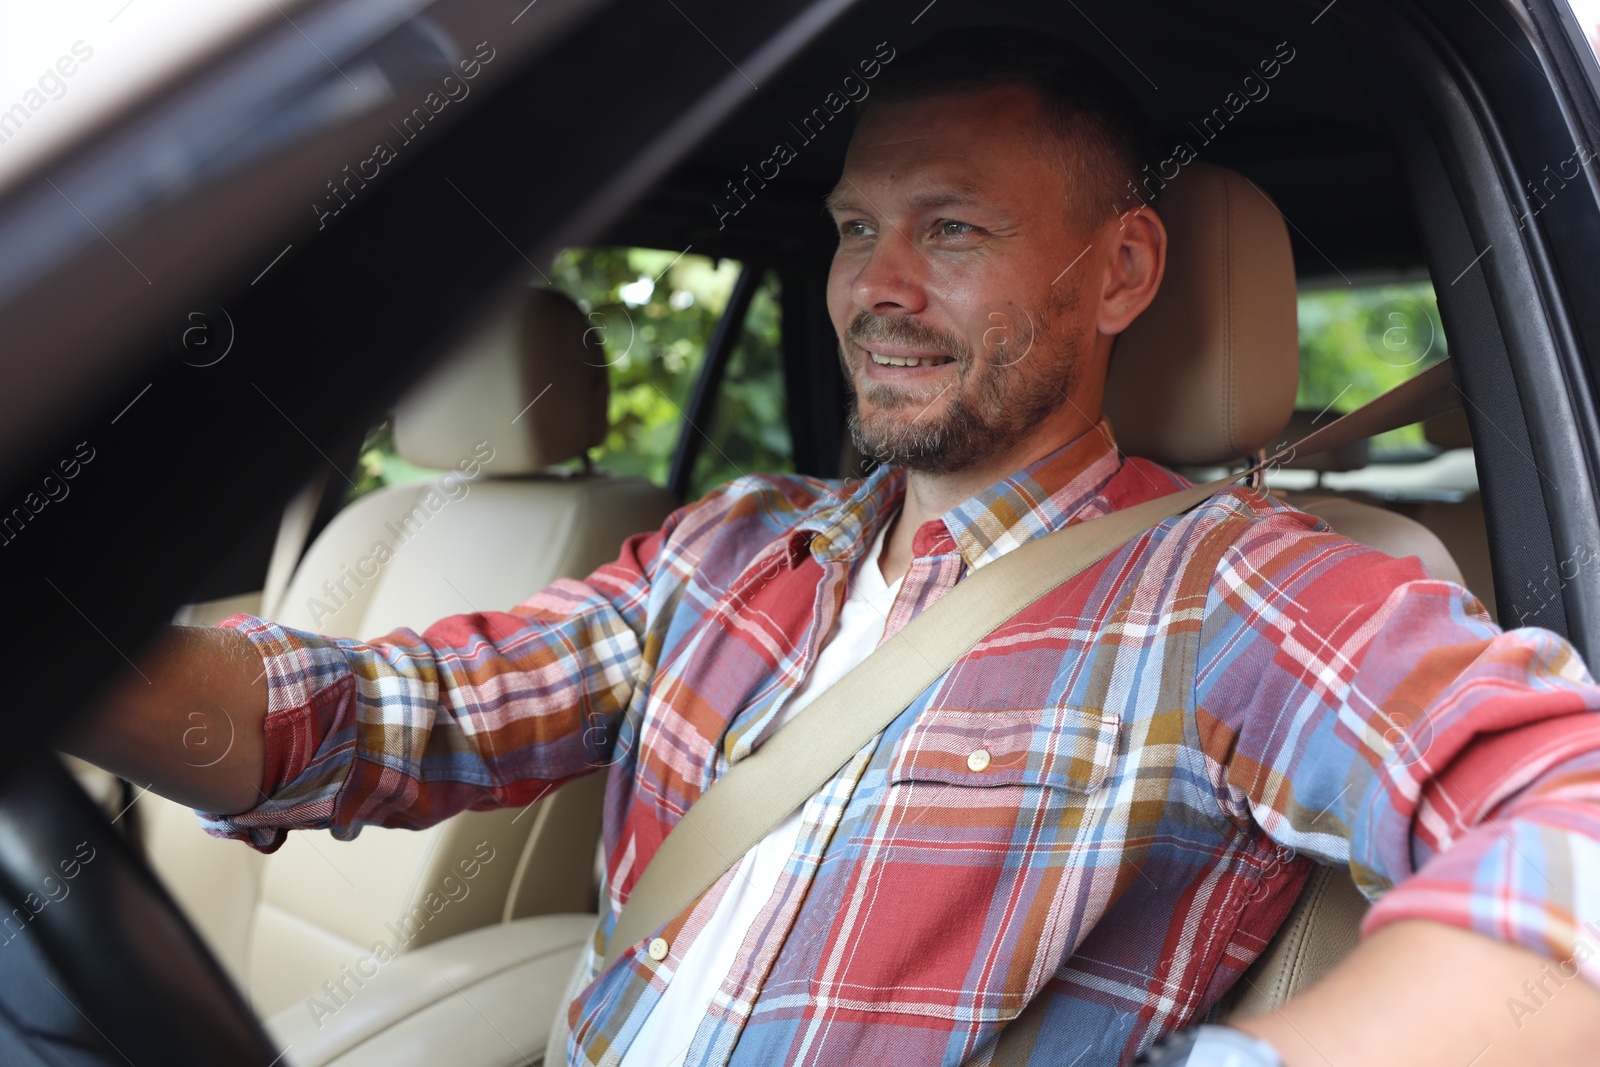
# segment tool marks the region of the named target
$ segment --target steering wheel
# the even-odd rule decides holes
[[[0,896],[10,910],[0,916],[0,1057],[6,1064],[132,1064],[142,1067],[288,1067],[248,1005],[144,861],[107,820],[52,753],[40,751],[10,763],[10,772],[0,787]]]

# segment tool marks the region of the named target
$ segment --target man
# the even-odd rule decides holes
[[[1600,692],[1561,640],[1537,629],[1502,635],[1468,592],[1338,536],[1242,487],[1161,525],[1043,598],[962,659],[688,910],[602,971],[598,956],[569,1014],[571,1058],[581,1064],[1124,1063],[1165,1033],[1200,1021],[1270,936],[1313,858],[1349,867],[1378,903],[1361,946],[1324,981],[1278,1013],[1241,1024],[1253,1036],[1229,1062],[1345,1065],[1594,1062],[1600,1049],[1600,976],[1578,924],[1600,917]],[[828,301],[857,401],[851,424],[860,448],[885,463],[862,483],[747,476],[682,509],[583,582],[559,581],[509,613],[460,616],[368,643],[321,638],[239,615],[215,631],[181,631],[78,743],[85,756],[207,810],[212,831],[272,849],[290,826],[424,825],[472,805],[525,803],[555,784],[607,763],[605,935],[666,834],[715,780],[909,619],[1021,541],[1173,491],[1183,480],[1153,464],[1119,457],[1099,411],[1112,340],[1152,301],[1167,240],[1156,211],[1123,196],[1143,160],[1137,110],[1103,71],[1035,39],[999,31],[943,36],[901,62],[864,110],[828,207],[840,233]],[[219,703],[240,727],[234,751],[210,769],[186,766],[161,743],[161,725],[189,701]],[[1381,708],[1396,698],[1417,703],[1430,744],[1414,759],[1392,761]],[[1023,359],[984,339],[998,316],[1033,340]],[[1545,976],[1534,1016],[1508,1014],[1504,1003]],[[1583,977],[1548,988],[1552,965]]]

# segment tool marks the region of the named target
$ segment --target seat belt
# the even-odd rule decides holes
[[[636,884],[607,943],[605,967],[686,909],[736,862],[795,811],[968,651],[1034,602],[1159,523],[1196,506],[1238,481],[1296,454],[1315,454],[1443,413],[1460,405],[1448,358],[1366,404],[1237,473],[1040,536],[1004,554],[954,586],[710,786],[668,833]]]

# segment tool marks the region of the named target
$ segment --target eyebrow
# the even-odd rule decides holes
[[[846,210],[852,205],[851,194],[835,188],[824,197],[823,210],[831,214]]]
[[[905,206],[915,211],[923,211],[952,206],[988,205],[979,188],[971,183],[959,182],[936,190],[914,196],[905,202]],[[835,213],[856,209],[856,199],[853,192],[836,189],[827,193],[823,203],[824,211]]]

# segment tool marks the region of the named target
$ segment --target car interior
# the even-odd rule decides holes
[[[1533,218],[1531,183],[1573,152],[1574,130],[1600,130],[1595,59],[1565,3],[1366,2],[1054,5],[1033,0],[729,4],[545,3],[523,13],[466,1],[411,6],[299,4],[295,31],[382,74],[388,102],[356,113],[330,105],[331,71],[314,71],[288,29],[256,23],[206,61],[182,69],[37,173],[0,185],[0,248],[20,250],[0,272],[0,333],[17,344],[1,440],[19,500],[43,468],[88,439],[106,459],[86,466],[76,500],[6,529],[7,566],[50,647],[16,687],[25,707],[57,710],[22,717],[0,795],[0,894],[19,901],[68,835],[87,834],[118,864],[101,926],[45,909],[32,925],[39,951],[0,981],[0,1049],[15,1063],[111,1063],[118,1048],[162,1050],[164,1061],[321,1065],[561,1063],[563,1008],[598,907],[602,767],[521,809],[465,812],[427,830],[368,827],[352,840],[299,831],[270,856],[204,835],[190,810],[84,764],[31,763],[167,620],[205,626],[242,611],[329,635],[367,639],[463,612],[506,609],[557,578],[581,578],[705,488],[702,457],[732,449],[719,413],[744,366],[735,358],[759,287],[778,303],[786,471],[850,480],[869,469],[844,432],[847,401],[822,289],[835,237],[820,202],[837,177],[851,123],[845,84],[947,27],[1014,25],[1074,42],[1123,79],[1152,116],[1161,146],[1189,145],[1154,167],[1171,247],[1157,302],[1116,342],[1106,407],[1121,450],[1202,478],[1256,461],[1373,394],[1308,391],[1307,301],[1409,285],[1436,306],[1440,340],[1400,375],[1452,358],[1460,408],[1414,429],[1404,450],[1366,442],[1277,462],[1266,487],[1341,533],[1465,585],[1503,626],[1545,625],[1597,656],[1600,576],[1570,561],[1600,534],[1593,484],[1600,448],[1587,351],[1600,351],[1600,305],[1580,298],[1600,243],[1600,197],[1591,185],[1549,183]],[[556,253],[569,247],[646,249],[738,265],[738,278],[679,384],[664,478],[609,470],[620,346],[586,296],[547,274]],[[1217,1007],[1218,1018],[1269,1010],[1312,983],[1354,946],[1365,902],[1346,871],[1317,869],[1291,902],[1278,935]],[[304,204],[365,139],[482,39],[497,49],[475,91],[324,228]],[[238,350],[202,369],[175,353],[172,326],[201,301],[228,311]],[[392,429],[393,454],[428,477],[353,493],[362,441],[380,423]],[[101,220],[105,243],[48,194],[48,179]],[[147,159],[160,146],[189,183],[181,196]],[[1366,336],[1389,337],[1388,305],[1374,301]],[[777,178],[762,168],[777,142],[792,149]],[[162,277],[152,296],[124,258]],[[1371,344],[1351,359],[1396,367]],[[672,76],[652,79],[670,43]],[[172,1019],[207,1017],[180,1035]]]

